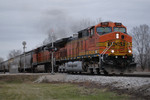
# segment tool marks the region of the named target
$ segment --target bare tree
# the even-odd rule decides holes
[[[4,60],[1,56],[0,59],[0,63],[4,61]]]
[[[20,50],[11,50],[13,51],[9,51],[11,52],[9,53],[7,58],[9,59],[19,55],[23,52]]]
[[[147,67],[150,66],[150,55],[149,57],[150,53],[149,55],[150,51],[149,52],[150,48],[150,27],[148,25],[144,24],[145,25],[141,25],[137,27],[133,27],[132,32],[133,41],[133,45],[134,49],[133,49],[135,53],[136,57],[136,60],[139,65],[140,65],[143,70]]]

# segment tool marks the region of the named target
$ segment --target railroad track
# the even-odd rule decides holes
[[[144,77],[142,78],[146,77],[144,78],[150,78],[150,73],[142,74],[140,73],[139,75],[138,73],[134,74],[124,74],[122,75],[118,74],[114,74],[106,75],[102,73],[103,74],[97,74],[83,73],[66,73],[69,75],[83,75],[96,76],[102,76],[115,77],[113,76],[118,77]],[[48,73],[16,73],[18,76],[18,74],[21,75],[25,75],[23,74],[28,75],[33,75],[31,74],[36,75],[42,74],[40,75],[45,74],[50,74]],[[16,74],[11,74],[7,73],[3,74],[5,73],[0,73],[0,75],[14,75]]]
[[[150,78],[150,74],[125,74],[122,76],[133,77],[146,77]]]
[[[101,75],[96,74],[84,73],[67,73],[70,75],[83,75],[96,76],[104,76],[115,77],[113,76],[118,77],[141,77],[150,78],[150,74],[122,74],[124,75],[116,74],[112,74],[108,75],[100,74]]]

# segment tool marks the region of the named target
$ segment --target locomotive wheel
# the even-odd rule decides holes
[[[104,75],[108,76],[110,74],[108,72],[104,70]]]
[[[94,74],[93,69],[90,69],[90,74]]]
[[[99,76],[101,74],[99,70],[96,70],[96,72]]]
[[[79,72],[80,75],[82,72]]]
[[[96,69],[96,72],[99,76],[101,74],[99,69]]]

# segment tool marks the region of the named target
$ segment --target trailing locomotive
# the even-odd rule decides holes
[[[105,74],[119,74],[127,72],[132,72],[136,69],[136,64],[134,62],[132,51],[132,38],[131,36],[127,34],[127,30],[125,26],[122,25],[122,23],[104,22],[103,22],[99,24],[85,29],[80,31],[75,36],[61,39],[54,42],[54,47],[57,48],[57,51],[54,50],[54,48],[51,48],[52,44],[51,43],[40,47],[34,50],[30,51],[30,53],[31,57],[27,59],[31,62],[30,63],[31,67],[26,70],[27,71],[38,72],[40,68],[41,69],[46,72],[52,71],[51,70],[51,53],[54,51],[55,63],[55,68],[54,66],[55,71],[64,72],[87,72],[100,74],[102,72]],[[18,68],[22,69],[21,64],[20,64]]]

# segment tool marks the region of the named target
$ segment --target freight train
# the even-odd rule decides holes
[[[121,23],[113,22],[102,22],[94,26],[89,27],[80,31],[72,37],[63,38],[58,40],[54,42],[54,47],[56,48],[52,48],[52,43],[47,44],[25,53],[26,61],[26,65],[24,68],[23,61],[23,54],[8,60],[4,62],[0,63],[0,71],[9,71],[10,67],[13,66],[17,66],[19,72],[23,72],[23,70],[27,71],[28,72],[50,72],[52,68],[51,66],[52,60],[51,61],[52,52],[54,52],[54,68],[55,72],[79,73],[88,73],[95,74],[93,73],[99,74],[103,73],[107,75],[110,74],[122,74],[128,72],[128,73],[132,73],[136,68],[136,64],[133,57],[132,50],[132,38],[131,36],[127,34],[127,30],[125,26]]]

